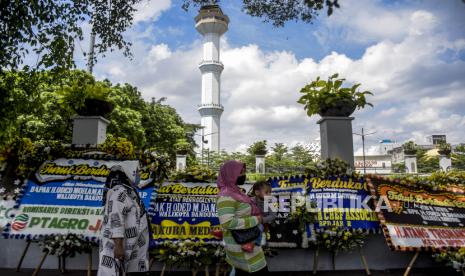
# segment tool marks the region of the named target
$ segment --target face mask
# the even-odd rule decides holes
[[[236,181],[236,184],[239,185],[243,185],[245,183],[246,179],[246,175],[242,175],[238,177]]]

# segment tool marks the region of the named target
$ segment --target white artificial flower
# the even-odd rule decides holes
[[[15,194],[19,194],[21,190],[20,188],[16,188],[14,191]]]
[[[458,272],[461,268],[461,263],[460,263],[456,261],[452,261],[452,264],[453,268],[457,270]]]
[[[0,194],[4,193],[6,190],[4,187],[1,187],[0,190]]]
[[[21,181],[18,179],[17,178],[14,182],[14,186],[15,185],[17,186],[21,184]]]

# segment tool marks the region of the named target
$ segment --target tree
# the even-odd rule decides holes
[[[300,144],[297,144],[297,145],[293,147],[290,149],[291,153],[291,157],[294,161],[297,167],[298,166],[302,166],[304,167],[314,163],[314,161],[316,158],[310,149]]]
[[[275,143],[273,147],[271,148],[273,152],[272,155],[277,161],[282,161],[286,153],[287,155],[288,151],[288,147],[284,145],[286,144],[280,143]]]
[[[288,157],[288,147],[284,145],[286,144],[280,143],[275,143],[273,147],[271,147],[272,151],[272,152],[266,159],[267,169],[268,167],[271,171],[275,171],[279,173],[283,173],[283,168],[289,167],[288,168],[292,166],[291,161]]]
[[[263,141],[258,141],[249,146],[250,147],[246,150],[249,154],[254,156],[259,155],[266,155],[268,151],[267,148],[267,141],[265,140],[261,140]]]
[[[182,138],[196,146],[187,131],[195,129],[195,125],[186,125],[174,108],[159,101],[145,102],[137,88],[128,84],[120,85],[114,85],[107,81],[97,81],[90,75],[82,71],[74,70],[66,74],[70,77],[61,79],[58,83],[49,71],[37,71],[32,74],[32,80],[26,77],[30,75],[22,71],[14,72],[7,72],[0,76],[0,90],[6,91],[9,100],[4,102],[0,119],[0,150],[18,138],[29,138],[33,141],[42,140],[58,140],[64,143],[71,143],[72,124],[71,117],[75,113],[74,106],[83,100],[71,97],[67,94],[73,94],[73,88],[77,80],[79,88],[84,89],[89,85],[96,85],[106,87],[110,90],[108,98],[114,105],[114,109],[109,115],[110,124],[107,130],[107,134],[119,137],[126,138],[139,149],[154,148],[160,152],[170,154],[174,159],[175,153],[174,144]]]
[[[314,160],[315,156],[309,148],[302,145],[296,145],[289,150],[283,143],[276,143],[272,148],[273,152],[266,156],[266,161],[267,173],[270,173],[274,175],[293,174],[301,174],[305,173],[305,169],[312,167],[316,164]],[[238,160],[246,164],[247,172],[250,173],[255,173],[255,151],[253,150],[255,145],[259,145],[260,149],[264,144],[265,141],[258,141],[250,146],[247,152],[248,153],[234,152],[229,153],[225,151],[218,152],[210,152],[208,160],[209,167],[216,172],[224,162],[228,160]]]
[[[69,106],[61,104],[59,98],[57,91],[60,85],[49,72],[31,72],[18,71],[16,72],[6,72],[0,75],[0,117],[0,147],[11,142],[17,137],[21,137],[30,138],[34,140],[52,140],[61,139],[67,142],[71,140],[71,129],[70,118],[73,113]]]
[[[461,170],[465,170],[465,143],[461,143],[455,147],[455,149],[451,155],[452,161],[452,168],[454,169]]]
[[[0,10],[0,72],[5,68],[15,69],[23,63],[26,56],[31,52],[37,55],[36,67],[51,68],[51,67],[70,68],[74,66],[73,54],[75,49],[75,41],[83,39],[83,29],[84,23],[90,23],[93,32],[98,38],[95,46],[96,52],[103,53],[109,50],[122,49],[126,56],[130,55],[129,47],[132,44],[124,39],[123,33],[132,25],[135,5],[142,0],[111,1],[89,0],[72,0],[68,1],[56,0],[18,0],[14,1],[2,1],[2,6]]]
[[[439,162],[439,157],[437,156],[430,156],[426,155],[427,151],[423,149],[417,149],[416,158],[417,156],[417,168],[419,173],[431,173],[436,171],[440,169]]]
[[[282,27],[287,21],[300,20],[307,23],[312,22],[319,12],[326,8],[328,16],[332,14],[334,9],[340,7],[338,1],[339,0],[285,0],[287,1],[279,0],[242,0],[242,10],[248,15],[261,18],[266,22],[270,22],[277,27]],[[184,0],[183,7],[186,11],[192,3],[195,6],[201,6],[205,5],[218,4],[221,0]]]
[[[406,172],[406,168],[405,163],[396,163],[392,164],[392,171],[395,173],[404,173]]]
[[[237,160],[242,162],[247,165],[246,166],[248,172],[254,172],[255,164],[255,156],[249,155],[251,154],[246,154],[239,152],[233,152],[229,153],[223,150],[224,151],[216,152],[210,152],[208,158],[208,164],[211,169],[215,171],[218,171],[222,164],[227,161],[230,160]]]
[[[133,23],[135,7],[142,0],[111,1],[89,0],[72,0],[68,1],[56,0],[19,0],[15,1],[2,1],[0,12],[0,71],[6,68],[16,69],[23,64],[26,56],[31,52],[37,55],[36,64],[32,67],[43,68],[74,68],[74,61],[73,57],[76,41],[83,40],[83,28],[88,22],[92,27],[92,32],[98,38],[94,46],[97,53],[103,54],[109,50],[120,49],[127,56],[131,56],[130,49],[131,43],[125,40],[123,35]],[[319,12],[325,9],[330,16],[334,9],[339,7],[338,0],[242,0],[242,8],[244,12],[254,17],[260,17],[266,22],[270,22],[275,26],[283,26],[287,21],[298,20],[305,22],[312,22]],[[191,4],[198,7],[203,5],[220,3],[220,0],[184,0],[183,7],[186,11]]]

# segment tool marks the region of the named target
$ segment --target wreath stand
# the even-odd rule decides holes
[[[223,272],[223,276],[227,276],[226,275],[229,271],[229,266],[227,264],[223,263],[217,263],[215,269],[215,276],[220,276],[220,273]]]
[[[226,276],[226,274],[228,271],[228,269],[225,269],[223,265],[221,263],[217,263],[215,266],[215,276],[220,276],[221,272],[223,272],[223,275]],[[210,270],[208,265],[204,267],[205,275],[206,276],[210,276]],[[166,268],[166,264],[164,263],[162,268],[161,269],[160,276],[164,276],[165,274]],[[155,258],[151,258],[149,262],[149,270],[151,270],[154,262],[155,262]],[[194,269],[192,269],[192,276],[196,276],[199,271],[200,270]],[[92,276],[89,274],[87,274],[87,276]],[[167,270],[170,271],[170,270],[171,269]]]
[[[37,276],[40,271],[43,264],[45,260],[49,253],[50,252],[46,251],[43,256],[38,266],[34,271],[32,275],[33,276]]]
[[[16,268],[16,272],[20,272],[23,261],[27,253],[32,242],[32,240],[28,240],[20,258],[20,259]],[[47,250],[42,257],[39,264],[35,269],[32,274],[32,276],[34,276],[38,275],[45,260],[49,253]],[[61,273],[64,273],[65,266],[64,265],[64,258],[62,261],[61,257],[58,257],[59,262],[58,266]]]
[[[32,242],[32,240],[28,240],[20,258],[20,259],[16,268],[16,272],[20,272],[23,261],[27,253]],[[58,269],[60,273],[65,274],[66,272],[66,257],[64,256],[58,256]],[[49,254],[49,252],[45,251],[38,265],[35,269],[32,274],[32,276],[37,276],[41,269],[44,262]],[[88,255],[87,276],[92,276],[92,251],[88,253]]]
[[[366,273],[366,275],[371,275],[371,271],[370,270],[367,262],[365,257],[362,252],[360,247],[359,246],[358,251],[363,265]],[[317,274],[319,255],[319,247],[317,247],[314,253],[313,272],[314,276],[315,275]],[[332,269],[335,270],[335,252],[331,252],[331,255]],[[406,276],[409,274],[404,274],[404,276]]]
[[[22,264],[22,263],[27,252],[32,241],[31,240],[27,240],[27,242],[22,254],[19,261],[17,266],[16,268],[16,272],[20,272]]]
[[[64,256],[58,256],[58,268],[61,274],[62,272],[62,274],[66,273],[66,257]]]
[[[88,261],[87,272],[87,276],[92,276],[92,251],[88,253]]]
[[[223,275],[226,276],[226,274],[228,270],[226,269],[222,269],[222,265],[223,264],[217,263],[215,267],[215,276],[220,276],[221,272],[223,272]],[[160,276],[164,276],[165,272],[167,269],[167,265],[164,263],[162,267],[162,269],[160,273]],[[209,266],[208,265],[204,267],[205,276],[210,276]],[[199,270],[197,269],[193,269],[191,270],[192,276],[196,276],[199,272]],[[149,264],[149,270],[150,270],[154,262],[154,258],[151,258]],[[170,270],[171,269],[167,270],[170,271]]]
[[[20,259],[16,268],[16,272],[20,272],[23,261],[27,253],[32,242],[32,240],[28,240],[20,258]],[[41,259],[39,264],[35,269],[32,274],[32,276],[34,276],[38,275],[45,260],[49,253],[48,251],[45,251],[44,254]],[[59,256],[58,259],[58,267],[61,273],[65,273],[65,261],[64,257]]]
[[[215,276],[220,276],[220,273],[223,272],[223,275],[226,276],[228,269],[222,269],[222,265],[221,263],[217,263],[215,266]],[[209,266],[207,264],[204,268],[205,276],[210,276]],[[192,269],[192,276],[197,276],[197,273],[200,271],[196,269]]]
[[[153,257],[149,259],[149,266],[148,270],[151,271],[151,267],[152,267],[155,261],[155,257]],[[162,269],[160,273],[160,276],[164,276],[164,274],[166,270],[166,263],[163,263]],[[88,276],[90,276],[89,274]]]
[[[58,256],[58,268],[61,274],[65,274],[66,272],[66,257],[64,256]],[[37,276],[40,271],[43,264],[49,253],[47,250],[42,257],[42,258],[39,264],[34,271],[32,275],[33,276]],[[87,276],[91,276],[92,274],[92,253],[91,251],[88,255],[87,275]]]
[[[409,263],[403,275],[404,276],[408,276],[410,272],[412,267],[416,260],[420,252],[421,251],[416,251],[416,252]]]

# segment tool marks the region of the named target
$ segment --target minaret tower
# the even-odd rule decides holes
[[[219,152],[220,148],[220,118],[224,109],[220,101],[220,78],[224,67],[220,60],[220,38],[228,29],[229,18],[224,14],[218,5],[207,5],[202,7],[195,19],[195,26],[198,32],[203,35],[204,40],[203,47],[203,59],[199,66],[202,76],[201,103],[198,109],[201,116],[202,136],[205,143],[201,141],[201,149],[210,149],[208,150]]]

